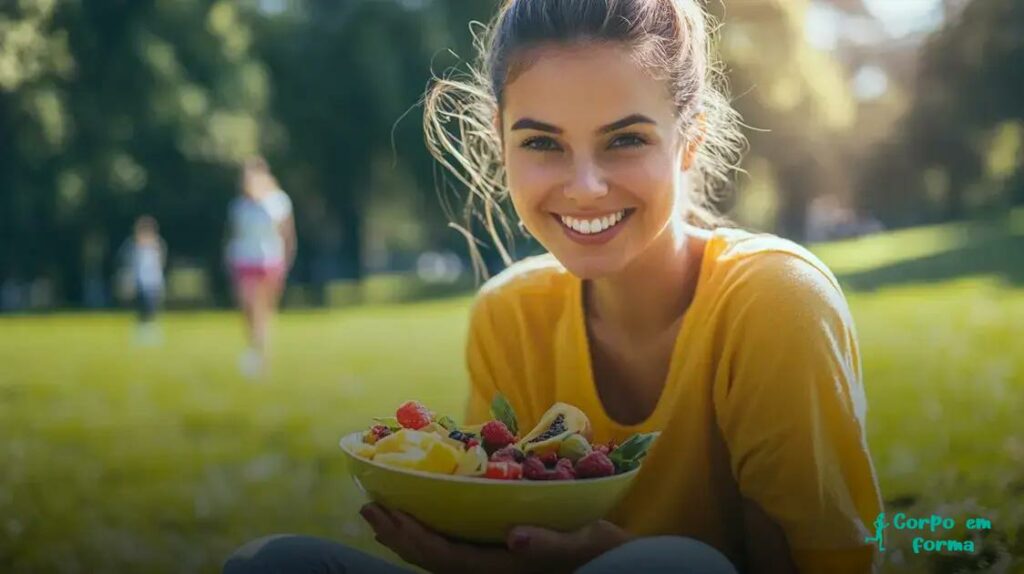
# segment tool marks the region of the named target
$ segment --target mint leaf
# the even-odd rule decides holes
[[[493,417],[505,424],[505,425],[513,435],[518,435],[518,425],[516,415],[512,407],[503,394],[499,393],[492,399],[491,412]]]
[[[624,472],[637,467],[640,461],[647,453],[650,446],[660,433],[636,433],[616,448],[608,457],[616,467],[619,472]]]
[[[446,430],[450,432],[452,431],[459,430],[459,427],[451,417],[445,415],[438,418],[436,422]]]
[[[612,459],[613,464],[615,467],[617,475],[634,469],[639,466],[640,460],[620,461],[616,459]]]
[[[391,431],[396,432],[403,428],[399,423],[395,417],[374,417],[373,420],[380,424],[388,427]]]
[[[630,459],[644,455],[656,437],[656,433],[636,433],[616,448],[612,454],[620,454],[623,458]]]

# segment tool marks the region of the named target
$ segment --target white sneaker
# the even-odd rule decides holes
[[[252,349],[247,349],[240,358],[239,363],[239,368],[243,376],[252,379],[260,378],[263,374],[264,367],[262,358],[256,350]]]
[[[162,342],[162,334],[159,326],[153,323],[144,323],[137,326],[134,341],[137,346],[148,347],[152,347],[159,346]]]

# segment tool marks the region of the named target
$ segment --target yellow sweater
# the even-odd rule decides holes
[[[491,397],[499,391],[506,395],[526,430],[557,400],[578,406],[590,417],[595,441],[622,440],[637,432],[661,431],[629,493],[607,518],[636,535],[674,534],[692,537],[716,547],[742,568],[744,549],[741,496],[754,501],[783,528],[800,572],[869,572],[876,558],[874,546],[865,541],[881,508],[881,498],[866,439],[865,420],[866,405],[854,325],[838,282],[821,261],[798,245],[774,236],[724,228],[715,231],[706,244],[697,289],[676,340],[665,386],[653,413],[642,423],[626,426],[608,417],[594,384],[582,307],[581,282],[547,254],[522,260],[489,281],[480,291],[472,311],[466,358],[472,386],[465,420],[471,424],[488,420]]]

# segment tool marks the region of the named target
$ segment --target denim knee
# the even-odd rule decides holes
[[[252,540],[234,552],[224,564],[223,574],[343,574],[357,573],[408,574],[412,571],[339,543],[314,537],[283,534],[279,534]]]
[[[736,574],[736,569],[728,559],[716,549],[695,539],[677,536],[656,536],[636,539],[601,555],[577,570],[575,574],[607,574],[628,572],[650,574]]]

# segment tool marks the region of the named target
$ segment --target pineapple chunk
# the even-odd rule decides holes
[[[488,460],[487,452],[482,447],[478,445],[464,451],[460,457],[459,463],[456,469],[455,473],[459,475],[468,476],[478,476],[483,475],[486,471]]]
[[[415,447],[425,451],[432,444],[441,440],[436,434],[406,429],[402,429],[377,441],[376,445],[376,450],[377,454],[402,452],[411,447]]]
[[[417,468],[424,471],[445,474],[453,474],[458,465],[461,457],[461,452],[450,446],[441,442],[435,442],[431,444]]]
[[[416,469],[423,459],[426,453],[422,449],[411,447],[402,452],[393,452],[379,453],[374,457],[374,461],[389,466],[400,468]]]
[[[369,459],[373,459],[376,451],[374,444],[360,443],[354,443],[350,445],[350,447],[353,453],[361,457]]]

